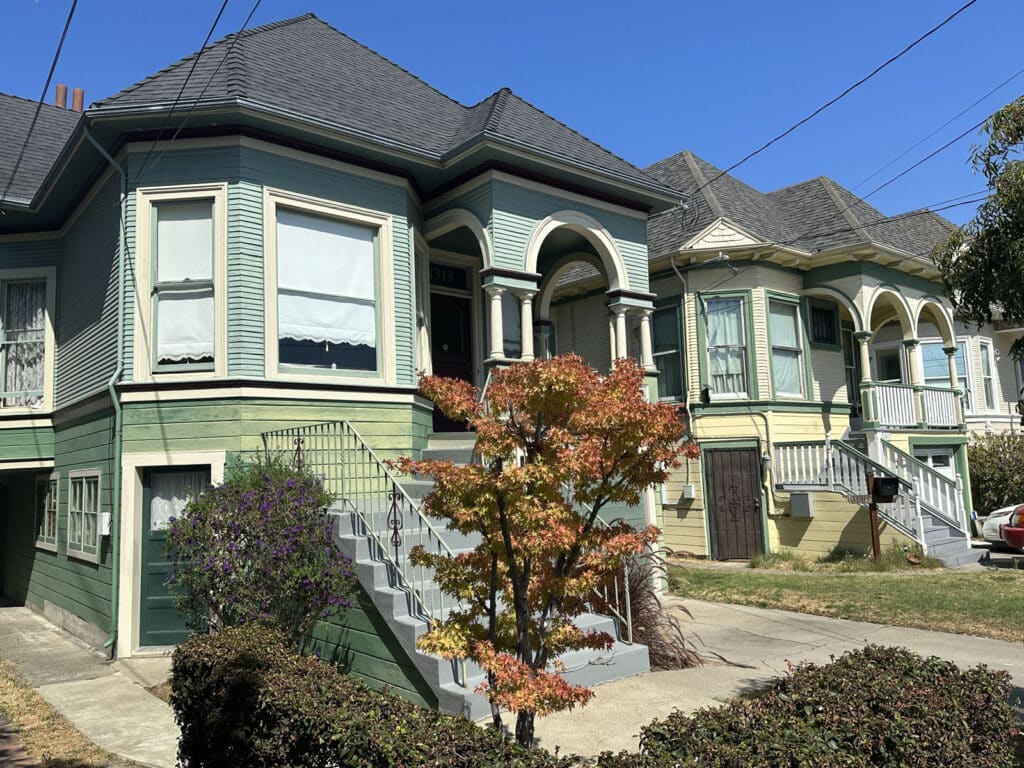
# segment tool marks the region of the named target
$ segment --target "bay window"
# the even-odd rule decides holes
[[[748,397],[747,351],[745,331],[743,298],[711,298],[704,301],[704,310],[706,322],[708,381],[713,396]]]
[[[769,335],[771,347],[771,370],[775,397],[803,397],[804,393],[803,352],[802,340],[800,334],[799,312],[797,304],[776,300],[769,300]]]

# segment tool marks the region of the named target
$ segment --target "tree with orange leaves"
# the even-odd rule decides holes
[[[577,628],[572,619],[586,610],[586,597],[613,577],[626,559],[643,552],[660,534],[653,525],[639,530],[620,520],[606,526],[596,523],[601,510],[611,503],[640,504],[644,489],[664,481],[683,453],[694,455],[696,447],[683,441],[684,429],[671,405],[645,402],[642,391],[644,371],[632,360],[621,359],[607,377],[600,376],[576,355],[518,364],[495,373],[482,403],[475,388],[465,381],[423,376],[419,390],[452,419],[463,421],[477,434],[477,450],[484,462],[461,466],[448,461],[400,461],[402,471],[434,477],[436,486],[424,503],[427,514],[447,520],[449,528],[483,537],[474,551],[449,558],[413,549],[413,561],[434,568],[439,587],[460,599],[460,608],[435,624],[418,641],[423,650],[448,658],[471,658],[488,673],[482,689],[490,698],[496,726],[501,726],[500,708],[517,712],[515,735],[521,745],[533,744],[535,716],[584,704],[593,696],[589,689],[566,682],[556,656],[582,648],[609,649],[613,641],[609,634]]]

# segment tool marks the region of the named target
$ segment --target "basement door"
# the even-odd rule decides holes
[[[704,458],[707,488],[708,521],[711,547],[711,558],[716,559],[749,559],[764,552],[764,528],[761,508],[760,465],[759,452],[753,448],[709,449],[704,451]]]
[[[207,487],[211,480],[209,467],[182,468],[145,470],[143,474],[142,555],[140,623],[140,646],[172,646],[184,641],[190,632],[182,615],[175,609],[174,600],[165,582],[170,569],[170,560],[165,550],[166,534],[170,519],[181,515],[189,498]]]

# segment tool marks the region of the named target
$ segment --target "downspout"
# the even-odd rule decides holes
[[[110,649],[110,658],[115,658],[119,610],[121,520],[121,502],[122,470],[121,466],[123,418],[121,404],[115,387],[124,372],[123,354],[124,336],[124,305],[126,254],[126,222],[128,187],[127,173],[90,133],[88,126],[84,125],[84,134],[102,156],[118,173],[121,179],[119,235],[119,263],[118,267],[116,367],[107,383],[107,388],[114,410],[113,479],[111,490],[111,613],[109,635],[102,647]]]

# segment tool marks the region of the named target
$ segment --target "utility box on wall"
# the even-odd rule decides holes
[[[813,507],[813,498],[811,494],[807,493],[792,493],[790,498],[791,502],[790,516],[794,518],[809,519],[814,518]]]

